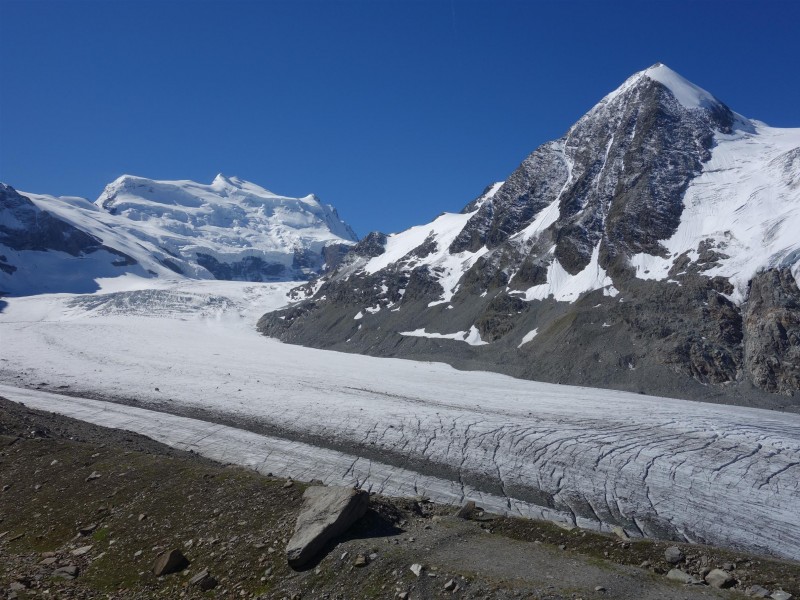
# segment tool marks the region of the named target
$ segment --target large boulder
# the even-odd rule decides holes
[[[353,523],[364,515],[369,503],[369,496],[366,492],[350,488],[313,486],[306,489],[303,498],[303,502],[296,524],[294,533],[286,549],[288,564],[294,568],[300,568],[306,564],[321,551],[327,542],[346,531]]]
[[[181,571],[189,566],[190,562],[179,549],[171,549],[158,556],[154,564],[153,572],[157,577]]]

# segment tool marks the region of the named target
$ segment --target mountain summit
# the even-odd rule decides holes
[[[459,214],[445,214],[430,223],[393,235],[371,234],[354,247],[341,266],[312,287],[298,290],[299,305],[263,317],[260,330],[287,341],[343,350],[448,361],[467,368],[487,368],[534,379],[708,399],[744,402],[773,393],[790,395],[800,389],[800,235],[800,129],[776,129],[740,116],[710,94],[660,63],[633,75],[579,119],[562,137],[536,148],[504,182],[490,186]]]

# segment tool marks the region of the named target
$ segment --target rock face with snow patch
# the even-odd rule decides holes
[[[286,341],[346,351],[447,361],[464,368],[488,368],[523,377],[701,399],[783,405],[800,387],[796,366],[800,350],[797,283],[800,266],[800,129],[775,129],[736,114],[716,98],[659,63],[635,75],[602,100],[559,139],[540,146],[503,182],[491,186],[458,215],[445,214],[428,224],[391,236],[370,235],[369,251],[351,252],[334,272],[295,293],[298,305],[261,318],[260,331]],[[476,329],[480,337],[458,335]]]

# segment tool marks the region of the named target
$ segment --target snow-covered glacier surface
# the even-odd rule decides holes
[[[619,526],[630,534],[702,541],[800,560],[800,415],[645,396],[615,391],[537,383],[484,372],[461,372],[443,364],[367,357],[285,345],[254,333],[255,317],[284,303],[290,285],[211,281],[177,282],[154,289],[132,289],[89,295],[54,295],[10,299],[0,317],[0,395],[102,424],[133,430],[216,458],[283,475],[359,485],[393,495],[429,495],[433,500],[456,503],[471,497],[490,510],[543,518],[603,530]]]

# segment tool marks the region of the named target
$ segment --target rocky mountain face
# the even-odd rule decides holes
[[[146,277],[217,279],[252,281],[304,281],[320,273],[326,264],[335,264],[357,240],[355,233],[339,218],[334,208],[323,204],[313,195],[297,199],[277,195],[251,183],[219,174],[209,186],[189,181],[158,181],[125,175],[108,185],[94,204],[84,199],[20,193],[5,184],[0,189],[0,293],[27,294],[56,291],[85,292],[97,290],[96,279],[128,274]]]
[[[632,76],[575,123],[562,138],[539,146],[504,182],[492,185],[458,215],[445,214],[430,223],[395,235],[371,234],[354,247],[334,271],[296,291],[296,304],[261,318],[259,331],[289,342],[353,352],[446,361],[463,368],[490,369],[533,379],[727,402],[800,405],[800,328],[800,129],[775,129],[737,114],[707,92],[660,64]]]

